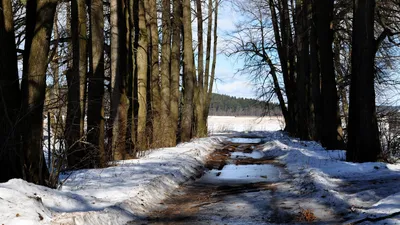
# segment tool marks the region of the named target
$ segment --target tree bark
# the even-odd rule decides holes
[[[172,128],[172,124],[178,121],[173,121],[170,115],[171,101],[171,50],[171,14],[170,9],[171,7],[170,0],[162,0],[162,38],[161,61],[161,121],[164,121],[160,124],[161,126],[161,131],[165,137],[161,144],[163,146],[174,146],[176,143],[176,136]]]
[[[277,2],[270,0],[271,14],[274,28],[275,38],[277,45],[278,53],[281,65],[282,74],[286,92],[287,102],[287,121],[285,118],[285,130],[291,134],[296,135],[296,119],[295,112],[296,90],[294,74],[295,74],[295,48],[292,33],[292,27],[290,21],[289,7],[287,0]],[[275,8],[277,8],[279,12],[279,26],[278,24],[278,20],[275,12]]]
[[[24,118],[23,139],[24,165],[24,177],[27,181],[42,185],[47,184],[49,172],[44,162],[44,156],[42,146],[43,116],[43,106],[45,98],[46,80],[46,72],[48,61],[48,56],[50,44],[50,38],[53,26],[53,21],[58,0],[28,0],[26,11],[26,32],[25,47],[23,67],[22,94],[23,98],[22,107],[25,111]]]
[[[137,48],[137,43],[135,37],[135,31],[138,20],[138,8],[134,1],[136,0],[128,0],[127,10],[128,16],[128,32],[127,36],[128,62],[128,80],[127,87],[129,103],[128,117],[127,138],[130,140],[127,140],[127,148],[130,152],[133,158],[137,157],[137,152],[135,147],[136,141],[136,126],[135,119],[137,115],[137,79],[135,71],[136,71],[136,56],[135,45]]]
[[[137,150],[145,150],[148,142],[148,139],[146,133],[147,111],[147,83],[148,85],[147,77],[148,57],[147,53],[148,41],[148,34],[146,25],[146,21],[144,8],[144,4],[143,0],[137,0],[138,8],[139,12],[138,19],[138,28],[136,31],[136,35],[138,39],[138,45],[136,51],[137,52],[136,59],[138,86],[138,98],[137,139]]]
[[[112,87],[111,102],[112,140],[112,153],[114,161],[129,158],[128,152],[126,150],[126,139],[128,111],[128,107],[129,101],[127,97],[127,91],[126,87],[127,77],[127,60],[126,37],[127,29],[125,15],[125,0],[112,0],[111,3],[111,83]]]
[[[376,115],[375,99],[374,76],[375,45],[374,32],[374,22],[375,0],[354,0],[353,19],[352,48],[352,57],[351,55],[352,68],[350,90],[350,103],[349,116],[348,139],[347,161],[360,162],[376,161],[381,150]]]
[[[171,139],[171,145],[176,145],[176,141],[178,132],[179,114],[180,93],[179,90],[180,73],[181,55],[181,31],[182,23],[181,19],[182,9],[181,0],[173,0],[173,9],[172,34],[171,62],[171,111],[170,115],[172,123],[171,125],[172,129],[171,133],[175,136],[175,140]]]
[[[339,149],[344,147],[340,117],[338,105],[338,98],[336,86],[334,63],[334,59],[332,47],[333,43],[333,32],[331,25],[333,19],[334,1],[329,1],[325,2],[319,1],[315,1],[315,7],[316,11],[315,15],[316,17],[314,21],[317,27],[316,29],[317,33],[319,52],[321,75],[321,92],[322,114],[322,127],[325,128],[321,130],[321,144],[328,149]]]
[[[207,136],[207,121],[204,117],[205,110],[203,109],[207,106],[205,104],[208,94],[206,89],[205,91],[204,80],[204,58],[203,35],[203,25],[202,4],[202,0],[196,0],[196,4],[197,30],[198,53],[197,70],[197,78],[195,84],[195,93],[194,97],[195,105],[194,103],[195,111],[195,135],[198,137],[203,137]]]
[[[22,155],[20,151],[20,135],[19,128],[21,96],[19,85],[16,48],[12,5],[10,0],[0,0],[0,28],[0,43],[2,43],[0,47],[0,130],[0,182],[5,182],[13,178],[22,178],[22,167],[21,163]]]
[[[285,85],[289,84],[288,83],[288,72],[287,57],[286,52],[284,48],[287,48],[282,45],[282,40],[280,32],[287,38],[285,32],[284,26],[280,31],[278,23],[278,19],[276,11],[275,3],[273,0],[269,0],[269,5],[271,13],[271,17],[277,49],[281,64],[282,73]],[[276,73],[276,69],[270,58],[265,50],[263,54],[266,56],[265,62],[266,61],[270,68],[270,72],[273,79],[274,86],[274,90],[278,98],[279,104],[286,124],[290,124],[289,112],[288,111],[284,100]],[[264,40],[264,38],[261,39]]]
[[[310,109],[312,126],[312,130],[311,135],[313,140],[318,141],[320,140],[321,134],[323,129],[322,125],[321,98],[321,85],[320,62],[318,49],[319,51],[318,45],[317,28],[314,21],[316,20],[315,13],[315,7],[316,6],[312,5],[312,20],[310,24],[310,51],[311,81],[311,100]]]
[[[310,80],[309,73],[309,46],[308,23],[308,1],[296,0],[296,7],[295,11],[296,15],[295,23],[297,52],[297,77],[296,82],[297,102],[296,100],[297,108],[296,113],[297,129],[296,136],[304,140],[311,140],[310,132],[311,130],[310,126],[309,97]]]
[[[184,98],[182,114],[181,142],[185,142],[190,140],[192,136],[193,107],[194,93],[194,78],[195,74],[194,69],[194,57],[192,44],[193,42],[192,36],[191,15],[191,9],[190,0],[183,0],[182,7],[183,5],[183,43],[184,41],[183,48],[184,76],[184,83],[183,90]]]
[[[88,163],[83,160],[87,157],[88,152],[86,152],[85,147],[80,141],[84,134],[85,101],[86,93],[87,54],[87,32],[86,19],[87,15],[85,2],[80,0],[71,0],[71,20],[72,42],[72,69],[67,73],[68,91],[68,100],[66,126],[66,131],[65,131],[68,153],[67,152],[68,166],[71,168],[82,168],[86,167]]]
[[[217,32],[218,28],[218,15],[219,1],[215,1],[214,19],[213,38],[213,58],[211,66],[211,72],[209,80],[209,85],[205,86],[208,88],[208,94],[206,102],[206,106],[205,120],[207,120],[209,110],[209,106],[210,106],[213,88],[214,83],[215,79],[216,62],[217,50],[218,36]]]
[[[104,90],[104,36],[103,32],[104,28],[103,1],[101,0],[91,0],[89,8],[90,8],[90,51],[90,71],[88,79],[88,101],[87,124],[87,136],[88,142],[92,145],[89,149],[89,152],[95,156],[91,166],[105,166],[107,160],[104,145],[105,134],[104,133],[104,127],[105,123],[104,118],[104,108],[103,104]]]
[[[146,0],[144,4],[145,4],[146,19],[150,29],[148,30],[149,38],[149,50],[150,58],[149,56],[150,82],[150,97],[151,113],[152,135],[152,147],[161,147],[163,142],[160,138],[162,134],[160,117],[161,109],[160,82],[160,73],[159,50],[159,38],[157,20],[157,4],[156,0]]]

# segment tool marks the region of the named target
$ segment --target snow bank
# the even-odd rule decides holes
[[[208,154],[226,138],[223,137],[215,137],[194,140],[193,142],[181,144],[174,148],[168,148],[153,150],[141,159],[120,161],[115,166],[102,169],[79,170],[64,176],[68,177],[63,184],[61,190],[55,190],[29,183],[19,179],[15,179],[0,185],[0,220],[2,224],[64,224],[123,224],[141,216],[156,206],[155,204],[164,198],[182,183],[198,174]]]
[[[359,220],[368,217],[372,218],[386,216],[400,211],[400,193],[398,188],[400,183],[400,164],[389,164],[380,162],[368,163],[353,163],[345,161],[346,152],[342,150],[327,151],[316,142],[302,141],[289,137],[282,132],[273,132],[265,134],[267,142],[263,146],[263,151],[268,156],[274,156],[285,165],[300,190],[300,194],[307,195],[322,204],[332,207],[338,214],[343,216],[344,220]],[[394,224],[400,224],[398,216]],[[392,224],[393,220],[387,219],[388,224]]]

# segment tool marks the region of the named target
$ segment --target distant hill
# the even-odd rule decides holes
[[[280,109],[278,104],[270,103],[269,105],[265,102],[253,99],[241,98],[224,95],[213,93],[211,101],[209,115],[212,116],[252,116],[273,115],[281,115]]]

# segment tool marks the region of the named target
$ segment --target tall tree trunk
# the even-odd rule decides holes
[[[82,168],[88,166],[86,161],[85,163],[83,159],[87,158],[84,144],[80,144],[80,140],[84,134],[85,101],[86,91],[87,56],[87,37],[86,16],[87,18],[85,1],[75,0],[71,0],[71,17],[72,39],[72,70],[68,72],[67,76],[68,86],[68,99],[66,127],[66,137],[68,153],[67,157],[68,161],[68,166],[71,168]]]
[[[88,101],[87,124],[87,136],[88,142],[92,145],[90,148],[90,153],[94,155],[95,159],[91,166],[98,166],[96,165],[104,166],[106,162],[106,156],[104,146],[104,138],[105,140],[104,127],[105,123],[104,118],[104,108],[103,104],[104,90],[104,36],[103,32],[104,28],[103,1],[101,0],[91,0],[89,8],[90,8],[90,51],[90,70],[88,82]]]
[[[171,99],[171,11],[170,13],[171,4],[170,0],[162,0],[162,38],[161,61],[161,121],[164,122],[160,124],[162,133],[165,135],[165,140],[163,140],[162,146],[174,146],[176,143],[176,137],[172,128],[172,123],[177,123],[177,121],[173,121],[170,115]]]
[[[210,106],[213,88],[215,77],[217,49],[218,36],[217,32],[218,24],[218,15],[219,1],[215,1],[214,20],[213,39],[213,58],[211,68],[211,72],[209,80],[209,85],[205,87],[209,88],[208,89],[208,94],[206,104],[207,108],[206,106],[205,120],[207,120],[209,110],[209,106]]]
[[[311,93],[310,91],[311,96],[310,109],[312,126],[312,130],[311,135],[313,140],[319,141],[323,129],[322,125],[321,98],[320,65],[318,50],[319,50],[318,46],[317,37],[317,29],[314,21],[316,20],[315,13],[315,8],[313,4],[312,9],[312,20],[310,24],[310,51],[311,81]]]
[[[213,17],[213,0],[208,0],[208,10],[207,31],[206,50],[206,56],[204,76],[205,76],[204,81],[204,86],[208,88],[210,75],[211,55],[212,37]]]
[[[11,0],[0,0],[0,29],[0,43],[2,43],[0,49],[0,132],[0,182],[5,182],[10,179],[15,178],[22,178],[22,167],[21,163],[22,155],[20,151],[20,135],[18,127],[19,127],[21,96],[19,85],[17,62],[17,58],[14,27]]]
[[[194,67],[194,60],[193,47],[192,45],[193,41],[192,37],[191,14],[191,9],[190,0],[183,0],[182,7],[183,5],[183,18],[182,16],[183,24],[183,40],[184,44],[183,48],[184,76],[184,83],[183,90],[184,98],[182,114],[181,142],[185,142],[190,140],[192,136],[193,105],[194,95],[194,78],[195,74]]]
[[[287,38],[285,32],[285,28],[281,28],[281,32],[279,29],[278,20],[275,3],[273,0],[269,0],[269,5],[271,13],[271,17],[277,49],[281,64],[282,73],[285,85],[288,86],[288,68],[286,51],[285,50],[286,46],[282,46],[282,40],[280,32]],[[266,56],[266,61],[270,68],[270,72],[273,78],[274,88],[276,95],[277,95],[280,107],[286,124],[290,124],[289,112],[288,111],[284,100],[276,73],[276,69],[275,66],[270,59],[265,50],[263,54]],[[261,39],[264,40],[264,38]]]
[[[333,19],[334,1],[329,1],[325,2],[317,1],[315,3],[316,8],[315,13],[316,17],[314,21],[317,27],[316,29],[319,47],[319,54],[321,69],[321,91],[322,113],[322,127],[325,128],[321,130],[321,144],[328,149],[336,149],[343,148],[344,142],[343,144],[342,130],[338,105],[338,99],[335,76],[333,53],[332,47],[333,43],[333,32],[331,25]]]
[[[160,75],[159,52],[159,38],[157,20],[157,4],[156,0],[146,0],[145,3],[146,17],[149,24],[149,42],[150,40],[149,51],[150,57],[149,57],[150,81],[150,97],[151,112],[152,134],[152,147],[161,147],[162,142],[160,138],[162,134],[160,117],[161,109],[160,82]]]
[[[181,0],[173,0],[173,9],[172,34],[172,38],[171,61],[171,112],[170,114],[172,131],[171,132],[175,138],[171,140],[171,145],[175,145],[177,137],[178,132],[179,108],[180,96],[179,87],[180,73],[181,51],[181,29],[182,23],[181,19],[182,9]]]
[[[288,2],[287,0],[282,0],[278,6],[280,18],[280,27],[282,44],[281,45],[281,51],[278,53],[280,58],[281,64],[282,73],[286,92],[287,100],[288,120],[286,121],[285,130],[291,134],[296,134],[296,118],[295,114],[296,114],[295,104],[296,98],[295,73],[295,49],[292,32],[292,28],[290,20],[290,16]]]
[[[195,109],[195,135],[198,137],[203,137],[207,136],[207,121],[204,117],[205,110],[203,109],[207,106],[205,104],[207,97],[207,90],[205,90],[204,81],[204,58],[203,35],[203,25],[202,4],[202,0],[196,0],[196,5],[197,13],[196,11],[197,23],[197,33],[198,51],[197,74],[197,78],[195,84],[195,105],[194,103]]]
[[[297,77],[296,81],[297,101],[297,108],[296,112],[297,120],[297,136],[302,139],[307,140],[311,139],[310,134],[311,129],[310,126],[309,98],[310,79],[309,74],[309,52],[308,17],[308,1],[296,0],[296,19],[295,19],[297,54]]]
[[[352,56],[351,54],[352,68],[350,90],[350,102],[349,117],[347,161],[359,162],[376,161],[381,150],[376,115],[375,99],[374,76],[375,43],[374,34],[374,22],[375,0],[354,0],[353,19],[352,48]]]
[[[127,119],[128,123],[127,128],[127,148],[133,158],[137,157],[137,153],[135,148],[136,138],[135,110],[137,108],[135,105],[137,98],[135,98],[137,91],[136,89],[137,83],[135,79],[136,61],[135,63],[136,53],[134,50],[135,44],[135,25],[137,22],[137,9],[138,9],[134,3],[134,0],[127,0],[127,28],[128,26],[127,35],[128,65],[127,97],[128,95],[129,103],[128,117]]]
[[[142,150],[146,149],[147,144],[148,140],[146,133],[147,111],[147,83],[148,85],[147,77],[148,57],[147,53],[148,41],[148,34],[146,25],[146,21],[144,7],[144,0],[137,0],[138,8],[138,29],[135,30],[138,41],[138,45],[136,51],[137,52],[136,59],[138,90],[138,101],[137,136],[137,149]]]
[[[111,102],[112,137],[112,154],[114,160],[120,160],[128,158],[129,156],[126,150],[126,139],[128,111],[128,107],[129,101],[127,97],[127,90],[126,86],[127,78],[127,60],[126,37],[127,30],[125,14],[125,0],[112,0],[111,3],[111,83],[112,87]]]
[[[26,11],[26,31],[25,48],[23,66],[22,94],[23,98],[22,107],[25,111],[24,118],[23,139],[24,165],[24,177],[27,181],[42,185],[47,183],[49,173],[45,164],[42,146],[43,116],[43,106],[45,98],[46,81],[46,72],[48,61],[48,56],[50,44],[50,38],[53,26],[53,21],[58,0],[28,0]]]

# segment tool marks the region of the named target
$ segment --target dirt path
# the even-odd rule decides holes
[[[145,220],[130,224],[274,224],[312,222],[317,224],[328,223],[333,220],[330,211],[323,220],[316,218],[312,212],[298,207],[295,201],[303,201],[294,190],[294,184],[290,184],[291,178],[283,166],[272,158],[266,158],[261,150],[261,143],[246,143],[244,138],[241,143],[226,143],[223,148],[218,149],[210,155],[205,166],[207,169],[201,177],[182,186],[163,202],[160,203],[160,209],[152,212]],[[321,209],[327,211],[329,209]]]

